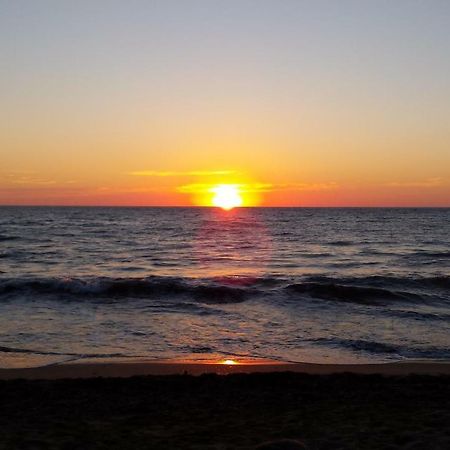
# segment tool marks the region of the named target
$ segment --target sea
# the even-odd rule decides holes
[[[283,361],[325,363],[376,363],[411,360],[450,360],[450,208],[236,208],[227,212],[218,208],[92,207],[6,207],[0,207],[0,368],[33,367],[66,362],[169,359],[212,360],[223,358],[264,358]]]

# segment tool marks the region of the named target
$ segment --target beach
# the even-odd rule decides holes
[[[0,450],[194,449],[211,450],[255,449],[273,441],[272,449],[306,448],[310,450],[381,449],[450,449],[450,375],[448,325],[450,314],[449,279],[447,270],[448,210],[372,210],[242,209],[226,214],[214,210],[189,208],[145,209],[97,208],[6,208],[1,216],[3,251],[0,261]],[[298,443],[297,447],[281,446],[283,439]],[[408,232],[413,223],[417,233]]]
[[[2,417],[0,432],[0,449],[253,449],[264,443],[288,439],[300,442],[308,449],[447,449],[450,444],[450,380],[449,365],[444,363],[415,363],[348,366],[261,364],[230,365],[155,362],[149,363],[69,364],[32,369],[7,369],[0,371],[0,413]]]

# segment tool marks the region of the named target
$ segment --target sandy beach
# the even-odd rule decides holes
[[[450,376],[448,363],[396,363],[372,365],[334,365],[263,363],[254,361],[233,365],[205,363],[156,361],[101,364],[96,363],[68,364],[29,369],[4,369],[0,371],[0,413],[3,419],[0,431],[0,449],[251,449],[263,444],[288,439],[300,442],[308,449],[447,449],[450,445]]]

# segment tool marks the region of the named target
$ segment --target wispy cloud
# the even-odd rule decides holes
[[[271,190],[276,191],[316,191],[333,190],[338,188],[340,186],[335,182],[323,182],[321,183],[293,183],[277,184],[273,184]]]
[[[236,173],[235,171],[227,170],[205,171],[163,171],[146,170],[142,171],[137,171],[129,172],[128,174],[133,176],[150,177],[173,177],[190,176],[197,177],[210,176],[231,175]]]
[[[122,194],[131,193],[148,193],[163,192],[169,188],[163,189],[165,188],[157,187],[117,187],[105,186],[101,186],[96,188],[96,192],[105,193],[118,193]]]
[[[13,185],[36,185],[40,186],[51,185],[56,184],[56,181],[52,179],[39,176],[39,175],[34,172],[22,171],[18,171],[16,172],[11,172],[3,173],[2,176],[3,179],[6,184]]]
[[[234,186],[238,187],[241,192],[255,193],[259,193],[281,191],[309,191],[330,190],[338,188],[337,184],[333,182],[327,183],[289,183],[283,184],[261,183],[233,183]],[[177,192],[188,193],[210,192],[214,186],[206,183],[193,183],[177,187]]]
[[[192,183],[187,185],[179,186],[177,189],[178,192],[185,193],[191,193],[212,192],[212,190],[216,185],[208,183]],[[267,192],[271,190],[271,184],[263,183],[229,183],[233,186],[235,186],[242,192]]]
[[[197,183],[190,183],[192,184],[188,184],[177,187],[177,191],[183,193],[194,193],[209,192],[213,186],[211,184]]]
[[[5,172],[0,174],[0,183],[3,185],[15,187],[19,188],[28,186],[33,187],[43,187],[57,185],[71,185],[79,183],[77,180],[56,180],[48,177],[44,177],[35,172],[29,171],[14,171],[12,172]]]
[[[400,182],[396,181],[385,183],[384,186],[392,187],[407,188],[412,188],[416,187],[421,188],[431,188],[438,187],[446,185],[445,179],[438,177],[434,177],[436,178],[431,178],[424,180]]]

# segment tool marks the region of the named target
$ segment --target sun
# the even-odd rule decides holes
[[[222,360],[218,363],[220,364],[225,365],[236,365],[240,364],[236,361],[231,359],[227,359],[226,360]]]
[[[219,207],[225,210],[230,210],[236,207],[242,206],[243,201],[238,185],[226,184],[222,184],[212,187],[211,191],[214,195],[212,202],[213,206]]]

